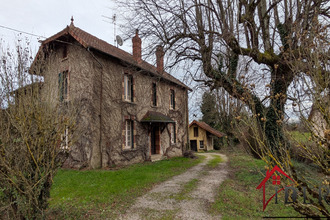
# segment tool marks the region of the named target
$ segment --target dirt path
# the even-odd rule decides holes
[[[227,158],[225,155],[213,153],[205,153],[206,159],[201,163],[191,168],[184,173],[174,177],[154,187],[153,189],[143,196],[138,198],[131,208],[123,215],[119,216],[119,219],[123,220],[156,219],[185,219],[189,220],[214,219],[220,219],[222,216],[214,216],[209,214],[207,210],[210,203],[214,202],[216,189],[226,177],[227,173]],[[213,158],[213,155],[219,155],[223,158],[224,162],[212,169],[206,166],[207,162]]]

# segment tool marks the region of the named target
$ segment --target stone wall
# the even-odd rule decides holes
[[[164,114],[176,121],[177,137],[176,144],[170,144],[170,137],[168,128],[163,131],[160,138],[161,146],[161,153],[171,157],[182,155],[182,149],[186,146],[187,140],[188,116],[187,101],[187,90],[174,84],[150,75],[146,72],[138,71],[116,59],[92,50],[87,50],[76,42],[67,45],[67,58],[62,57],[64,45],[58,45],[48,59],[48,67],[45,71],[45,88],[43,93],[53,104],[59,104],[58,73],[68,70],[69,74],[69,95],[68,99],[70,106],[78,109],[77,125],[74,134],[75,145],[71,147],[71,154],[65,165],[69,167],[79,168],[86,167],[94,168],[135,163],[150,159],[150,135],[146,127],[139,122],[148,111],[156,111]],[[127,116],[134,118],[135,142],[134,150],[123,150],[123,122]],[[125,73],[133,75],[135,100],[131,103],[123,100],[123,79]],[[158,103],[157,107],[152,107],[152,83],[157,83],[157,95]],[[176,110],[170,110],[170,89],[175,90],[176,102]]]

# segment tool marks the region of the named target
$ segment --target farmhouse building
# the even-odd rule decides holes
[[[189,125],[189,130],[190,146],[191,150],[196,151],[207,151],[214,150],[214,137],[218,137],[220,138],[224,136],[224,134],[214,129],[204,122],[200,122],[195,120]]]
[[[92,168],[106,167],[116,165],[123,165],[151,160],[155,157],[166,157],[181,156],[187,145],[188,139],[188,92],[189,88],[184,84],[164,70],[164,52],[161,46],[156,47],[156,55],[157,67],[142,60],[141,51],[141,41],[137,30],[133,40],[133,51],[132,55],[74,26],[73,22],[63,30],[43,41],[29,73],[44,76],[44,85],[41,93],[49,97],[53,103],[59,103],[62,107],[69,106],[75,106],[78,110],[77,127],[73,132],[74,143],[70,148],[70,155],[65,163],[66,167],[79,168],[85,167]]]

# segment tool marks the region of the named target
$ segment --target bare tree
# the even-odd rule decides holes
[[[329,7],[326,1],[319,1],[309,0],[305,1],[281,0],[226,1],[206,0],[177,1],[153,0],[136,0],[134,1],[120,1],[121,5],[133,13],[128,27],[135,27],[147,38],[151,39],[151,44],[156,42],[166,46],[174,65],[181,61],[193,61],[196,69],[201,69],[208,79],[203,81],[213,88],[222,87],[233,97],[241,100],[246,103],[253,112],[257,113],[260,124],[265,124],[268,144],[274,151],[284,140],[281,123],[277,121],[283,121],[288,89],[296,74],[291,70],[290,65],[295,54],[299,54],[303,42],[307,39],[315,37],[310,34],[311,28],[317,23],[321,24],[328,29]],[[262,99],[250,86],[241,82],[239,74],[243,76],[253,75],[260,78],[265,78],[263,88],[268,91],[266,96]],[[245,60],[245,67],[237,65]],[[223,56],[226,62],[222,64]]]
[[[329,38],[327,33],[329,29],[330,7],[327,0],[307,0],[303,1],[295,0],[227,0],[223,1],[215,0],[167,1],[163,0],[137,0],[131,1],[119,0],[119,4],[134,14],[128,20],[128,28],[138,28],[145,38],[149,39],[150,45],[157,44],[163,44],[166,48],[171,61],[170,66],[183,62],[189,62],[194,64],[194,69],[203,73],[200,79],[197,74],[192,76],[196,79],[203,82],[212,89],[221,88],[225,89],[231,97],[238,99],[248,105],[253,120],[245,123],[254,130],[254,140],[260,147],[260,156],[272,166],[278,165],[282,168],[294,174],[295,170],[290,160],[289,147],[283,128],[285,116],[285,104],[290,100],[298,103],[296,92],[302,93],[300,97],[308,95],[300,86],[294,86],[293,82],[297,80],[315,83],[320,87],[315,86],[309,91],[318,96],[328,87],[324,78],[329,76]],[[305,214],[330,216],[324,204],[318,205],[314,203],[315,209],[295,204],[296,210]],[[307,184],[295,175],[297,181],[301,184]],[[315,192],[309,191],[311,198],[316,196]],[[325,50],[316,50],[320,47],[325,47]],[[327,165],[327,169],[326,176],[330,173]],[[322,46],[316,42],[323,42]]]
[[[49,95],[43,93],[45,85],[41,79],[29,74],[28,69],[32,61],[29,45],[22,41],[16,45],[15,51],[1,47],[0,82],[1,92],[0,97],[1,104],[0,115],[0,219],[31,219],[42,218],[47,207],[50,189],[52,183],[52,179],[58,169],[61,165],[66,156],[69,143],[64,135],[69,135],[66,131],[73,128],[74,124],[74,112],[68,108],[60,108],[59,105],[49,102]]]

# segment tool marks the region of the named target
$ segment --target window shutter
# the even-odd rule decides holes
[[[175,144],[176,142],[176,125],[174,122],[173,127],[174,141]]]
[[[131,102],[134,102],[134,88],[133,90],[134,80],[132,75],[131,77],[131,82],[130,86],[131,92]]]
[[[175,95],[175,91],[173,89],[173,109],[175,109],[175,100],[176,102],[175,98],[176,100]]]
[[[128,80],[126,75],[124,75],[124,100],[128,99],[127,98],[127,80]]]

